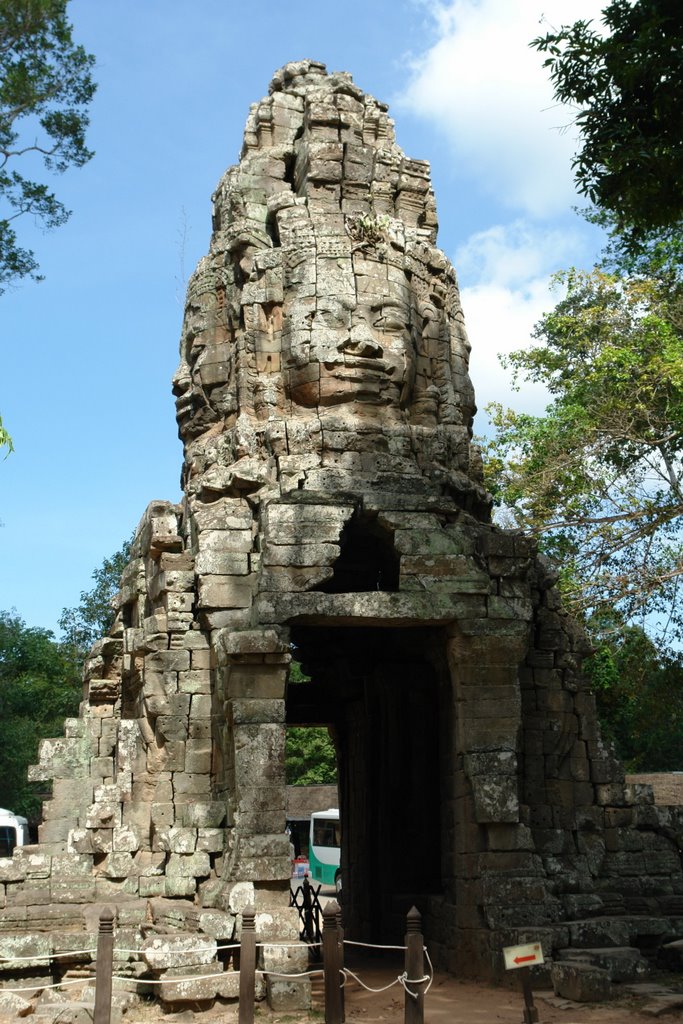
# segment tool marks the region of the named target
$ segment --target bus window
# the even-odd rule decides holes
[[[315,846],[332,847],[340,847],[340,831],[339,820],[335,821],[330,819],[313,818],[313,842]]]
[[[0,826],[0,857],[11,857],[16,844],[17,836],[16,829],[12,826]]]

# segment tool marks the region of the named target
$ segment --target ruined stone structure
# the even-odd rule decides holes
[[[174,390],[184,452],[182,505],[154,502],[143,517],[121,588],[116,626],[89,656],[82,712],[58,740],[44,742],[33,778],[54,780],[38,844],[0,864],[3,927],[49,946],[83,926],[85,905],[115,903],[134,972],[165,973],[167,998],[174,997],[173,976],[190,970],[185,952],[197,932],[206,946],[238,933],[241,909],[254,901],[260,937],[273,943],[297,940],[296,913],[288,909],[290,863],[285,823],[284,724],[329,724],[338,750],[344,843],[342,864],[346,935],[366,941],[400,942],[406,909],[417,904],[434,962],[461,974],[498,975],[503,944],[540,938],[549,958],[573,946],[639,946],[650,950],[683,930],[683,882],[679,852],[681,818],[625,787],[623,771],[600,739],[593,700],[579,674],[583,639],[561,608],[553,574],[526,537],[493,527],[471,430],[475,399],[468,374],[468,345],[453,267],[436,247],[437,222],[428,165],[401,153],[385,106],[362,92],[347,75],[304,60],[276,73],[268,97],[250,109],[240,163],[228,170],[215,191],[211,247],[190,281]],[[306,964],[306,952],[272,945],[262,951],[265,970],[297,972]],[[216,971],[216,980],[182,992],[232,994],[230,975],[210,950],[197,972]],[[270,979],[272,1000],[302,999],[302,982]],[[313,681],[287,685],[293,654]]]

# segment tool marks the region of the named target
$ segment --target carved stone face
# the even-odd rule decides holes
[[[284,366],[289,369],[289,395],[295,405],[307,407],[331,407],[355,402],[385,408],[403,408],[408,400],[413,372],[414,348],[411,337],[409,308],[401,298],[386,295],[360,301],[350,297],[327,297],[320,300],[314,310],[298,309],[296,297],[291,304],[291,313],[295,323],[304,320],[304,327],[289,334],[293,342],[283,350]]]
[[[201,267],[190,283],[181,338],[180,363],[172,379],[173,393],[176,398],[176,417],[181,436],[187,440],[204,433],[213,423],[223,420],[237,409],[234,385],[234,349],[225,320],[225,289],[216,285],[213,275],[201,272]]]

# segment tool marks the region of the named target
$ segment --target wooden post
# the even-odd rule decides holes
[[[339,951],[337,920],[337,914],[339,907],[335,900],[329,900],[323,911],[323,964],[325,999],[325,1024],[342,1024],[342,1016]]]
[[[538,1011],[534,1004],[532,990],[531,986],[530,969],[527,967],[521,969],[520,974],[521,974],[522,986],[525,1004],[523,1015],[524,1024],[536,1024],[539,1020]]]
[[[255,994],[256,944],[255,921],[255,911],[253,906],[247,906],[242,913],[242,927],[241,934],[240,957],[239,998],[238,1024],[253,1024],[254,1018]]]
[[[100,917],[97,947],[94,1012],[93,1017],[93,1024],[110,1024],[111,1014],[113,951],[113,930],[115,915],[111,908],[107,907],[102,910]]]
[[[424,1024],[424,993],[426,982],[421,980],[425,977],[424,964],[424,949],[423,936],[421,930],[421,913],[413,906],[407,915],[407,919],[405,942],[405,970],[407,978],[405,985],[405,1001],[404,1018],[405,1024]]]

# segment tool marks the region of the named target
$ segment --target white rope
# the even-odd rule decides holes
[[[81,984],[83,986],[91,983],[89,979],[83,978],[78,979],[64,980],[58,983],[46,984],[42,982],[37,982],[31,986],[16,988],[7,988],[3,986],[0,990],[0,994],[7,992],[13,993],[31,991],[31,992],[40,991],[48,989],[57,989],[68,986]]]
[[[198,947],[186,950],[177,950],[173,952],[181,952],[185,955],[231,949],[240,949],[240,943],[234,944]],[[163,952],[161,948],[156,950],[152,947],[132,949],[122,948],[117,947],[113,951],[114,958],[118,954],[135,954],[139,956],[145,953]]]
[[[296,948],[294,949],[308,948],[312,946],[319,946],[323,943],[319,941],[304,944],[302,940],[292,943],[286,943],[270,942],[266,940],[263,940],[256,943],[256,945],[262,947],[264,946],[280,948]]]
[[[256,969],[255,973],[260,975],[284,978],[291,978],[312,977],[312,976],[325,973],[321,968],[301,973],[283,973],[262,969]]]
[[[341,971],[342,974],[351,976],[361,987],[370,992],[375,993],[381,993],[388,990],[401,981],[401,977],[399,976],[389,984],[380,988],[373,988],[367,985],[352,971],[347,968],[342,968]]]
[[[384,949],[405,951],[406,947],[397,945],[379,945],[344,939],[344,944],[347,945],[362,947],[374,949]]]
[[[134,982],[140,985],[167,985],[190,981],[208,980],[211,979],[218,981],[228,978],[239,977],[240,971],[225,971],[216,973],[198,975],[182,976],[174,976],[163,978],[155,979],[143,977],[141,978],[133,978],[123,975],[112,975],[112,979],[130,982]]]
[[[424,946],[423,951],[427,960],[428,966],[431,973],[431,976],[427,985],[425,989],[425,995],[427,994],[432,985],[434,978],[434,969],[426,946]]]
[[[11,962],[20,962],[31,961],[73,956],[85,954],[91,954],[96,953],[96,948],[91,949],[87,949],[57,952],[41,954],[37,953],[31,956],[15,957],[10,957],[0,956],[0,962],[8,963]]]

